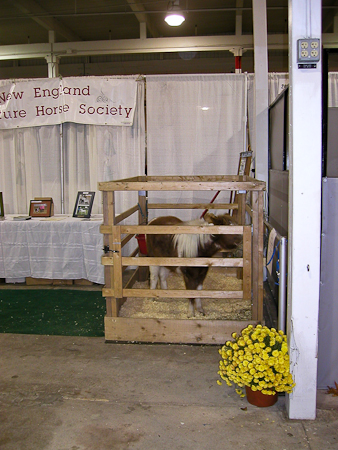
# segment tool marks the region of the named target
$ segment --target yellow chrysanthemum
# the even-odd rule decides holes
[[[292,376],[290,372],[287,340],[284,333],[275,329],[260,325],[255,327],[251,325],[244,329],[241,333],[232,333],[233,341],[226,341],[225,345],[218,351],[222,359],[219,364],[219,377],[230,386],[234,383],[239,387],[246,385],[251,387],[255,390],[266,391],[271,395],[276,391],[281,392],[292,392],[294,385]],[[218,380],[218,384],[222,385],[222,381]]]

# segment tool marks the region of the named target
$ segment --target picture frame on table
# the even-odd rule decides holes
[[[39,200],[33,199],[35,200],[30,200],[29,216],[34,217],[51,217],[53,200],[51,199],[43,199]]]
[[[3,220],[5,216],[4,211],[3,197],[3,193],[1,191],[0,194],[0,221],[2,218]]]
[[[73,215],[73,217],[82,218],[90,218],[91,214],[92,207],[95,195],[95,192],[91,191],[79,191],[77,195],[77,198],[75,204]]]

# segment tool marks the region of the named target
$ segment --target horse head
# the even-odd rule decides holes
[[[212,237],[213,241],[224,250],[232,250],[236,248],[242,241],[242,235],[228,234],[223,235],[221,234],[213,234]],[[228,214],[225,214],[217,216],[211,213],[206,213],[203,219],[208,223],[212,225],[220,225],[229,226],[238,225],[238,221]]]

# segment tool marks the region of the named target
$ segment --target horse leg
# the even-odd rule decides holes
[[[201,298],[195,298],[194,301],[194,305],[197,311],[201,313],[203,315],[205,315],[204,308],[203,310]],[[197,290],[202,290],[202,285],[199,285],[197,288]]]
[[[189,299],[188,311],[188,315],[189,319],[190,317],[194,317],[195,315],[195,306],[194,299]]]
[[[157,286],[160,269],[160,267],[158,266],[149,266],[150,276],[150,289],[156,289]]]
[[[196,310],[202,314],[204,316],[205,314],[202,304],[201,298],[191,298],[193,299],[189,299],[189,304],[188,317],[194,317],[195,315],[195,310]],[[202,290],[202,285],[198,285],[196,289],[198,290]]]
[[[203,282],[206,276],[208,269],[207,267],[180,267],[183,274],[186,287],[187,290],[202,290]],[[201,298],[194,299],[189,299],[188,317],[195,317],[195,308],[199,312],[204,315],[205,314],[202,305]]]
[[[169,273],[169,269],[166,269],[168,268],[161,266],[163,267],[160,267],[159,273],[161,289],[167,290],[167,278]]]

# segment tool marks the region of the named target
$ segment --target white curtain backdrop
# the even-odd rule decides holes
[[[239,157],[240,152],[245,151],[246,109],[246,74],[213,74],[211,75],[183,75],[147,76],[147,161],[148,175],[154,176],[169,175],[218,175],[237,174]],[[213,192],[170,192],[159,193],[153,192],[149,194],[149,202],[185,202],[209,202],[213,196]],[[191,211],[180,212],[179,216],[184,219],[196,218],[202,211]],[[228,193],[216,199],[223,202],[229,199]],[[164,214],[173,212],[169,210],[160,212]],[[150,216],[160,213],[150,211]]]
[[[55,204],[55,214],[61,213],[61,131],[63,135],[64,179],[64,213],[72,214],[78,190],[94,190],[96,194],[92,214],[102,213],[101,194],[97,189],[97,182],[145,174],[145,147],[144,80],[138,83],[137,107],[133,127],[98,126],[69,123],[61,125],[14,129],[0,131],[0,190],[3,194],[5,214],[28,214],[29,199],[41,196],[52,197]],[[254,74],[218,74],[214,75],[181,75],[147,76],[147,157],[148,175],[220,175],[237,173],[239,153],[246,150],[245,128],[247,116],[251,139],[254,135],[253,117],[254,105]],[[168,202],[183,201],[211,201],[212,193],[179,192],[158,194],[150,193],[150,201],[163,201],[164,196]],[[273,101],[288,83],[288,73],[269,73],[269,104]],[[329,74],[329,107],[338,107],[338,72]],[[136,194],[118,193],[116,197],[117,211],[121,212],[136,203]],[[216,199],[223,202],[229,200],[225,196]],[[196,218],[201,211],[195,211],[191,215]],[[8,81],[0,80],[0,86]],[[256,149],[252,148],[255,156]]]
[[[60,189],[60,139],[59,126],[45,126],[43,127],[23,128],[0,131],[0,190],[3,194],[5,215],[14,213],[25,214],[29,214],[29,201],[35,197],[43,196],[46,197],[52,197],[60,213],[61,190]]]
[[[138,84],[137,103],[133,127],[115,126],[99,126],[68,123],[61,125],[5,130],[0,130],[0,191],[3,192],[5,214],[28,214],[29,201],[35,197],[53,197],[56,215],[61,213],[61,132],[63,136],[64,182],[64,212],[72,215],[78,191],[88,190],[96,192],[92,212],[93,214],[102,213],[102,194],[97,188],[97,182],[145,174],[145,127],[144,104],[144,81],[140,80]],[[135,204],[135,199],[123,193],[117,198],[117,212],[127,209],[131,204]]]
[[[251,149],[253,152],[254,158],[256,154],[255,139],[254,106],[254,74],[249,74],[248,77],[248,119]],[[288,73],[268,73],[268,100],[270,105],[282,91],[289,83],[289,77]]]

